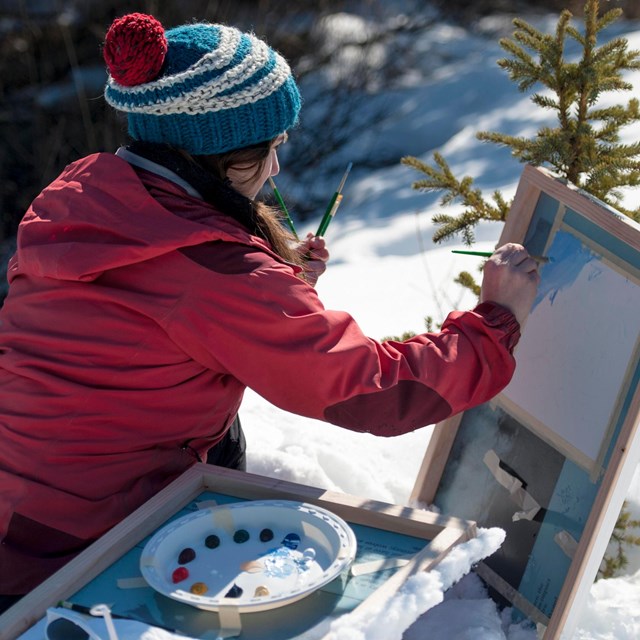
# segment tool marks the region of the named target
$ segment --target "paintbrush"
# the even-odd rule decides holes
[[[94,608],[67,601],[59,601],[56,606],[94,617],[103,617],[102,614],[93,611]],[[115,619],[130,620],[168,631],[172,633],[178,633],[176,629],[161,625],[155,622],[148,622],[132,617],[117,614],[110,612],[111,618]]]
[[[273,180],[270,176],[268,179],[271,187],[273,191],[275,197],[279,204],[281,209],[285,216],[288,225],[294,235],[295,239],[300,240],[297,233],[293,222],[288,211],[284,201],[277,188]]]
[[[316,233],[316,236],[322,236],[325,234],[330,222],[335,215],[343,197],[341,193],[349,173],[352,167],[352,163],[350,162],[347,167],[337,190],[334,194],[329,203]]]
[[[452,253],[468,255],[484,257],[488,258],[492,256],[494,252],[477,251],[469,250],[452,250]],[[543,256],[535,255],[530,255],[531,258],[540,263],[547,263],[551,261],[551,258]]]

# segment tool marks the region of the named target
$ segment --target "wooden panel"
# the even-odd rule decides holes
[[[375,592],[374,602],[391,594],[412,574],[435,566],[455,545],[475,537],[476,533],[475,523],[426,511],[374,501],[204,464],[197,464],[133,513],[0,617],[0,640],[12,640],[42,619],[48,607],[68,598],[97,577],[138,543],[156,530],[188,503],[204,492],[210,491],[240,499],[277,499],[301,501],[323,507],[340,516],[348,522],[426,540],[424,548]],[[361,606],[369,606],[367,598]]]

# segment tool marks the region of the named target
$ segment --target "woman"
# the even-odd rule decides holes
[[[450,313],[440,333],[419,335],[405,342],[379,343],[365,336],[348,313],[326,310],[312,287],[328,257],[323,239],[310,237],[297,248],[274,212],[255,199],[267,178],[278,173],[277,150],[299,118],[300,95],[288,65],[277,53],[255,37],[221,25],[190,24],[167,31],[151,16],[132,14],[116,20],[105,37],[104,55],[111,75],[104,94],[109,104],[127,115],[132,144],[113,153],[97,153],[73,163],[35,199],[20,225],[17,252],[9,266],[10,292],[0,313],[0,589],[6,602],[23,595],[197,461],[208,460],[241,468],[243,452],[228,441],[247,385],[283,409],[352,429],[391,437],[430,424],[492,398],[509,382],[515,367],[512,353],[538,284],[537,266],[524,249],[515,244],[500,248],[485,266],[480,304],[472,311]]]

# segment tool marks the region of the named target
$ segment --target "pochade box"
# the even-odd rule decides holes
[[[150,637],[222,638],[320,640],[329,636],[331,623],[348,612],[380,612],[388,598],[394,595],[412,575],[438,566],[456,546],[477,537],[475,523],[422,510],[393,505],[198,463],[0,617],[0,640],[51,640],[76,638],[110,638],[107,624],[112,622],[120,640],[144,637],[144,633],[156,633]],[[107,605],[107,618],[84,614],[100,604]],[[58,607],[62,600],[85,612]]]

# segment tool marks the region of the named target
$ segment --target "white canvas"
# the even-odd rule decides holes
[[[567,231],[561,230],[556,235],[548,252],[551,262],[542,267],[540,289],[516,352],[517,366],[515,376],[503,395],[591,460],[597,460],[614,414],[627,369],[637,343],[639,322],[631,320],[640,317],[640,287],[605,263],[576,237]]]

